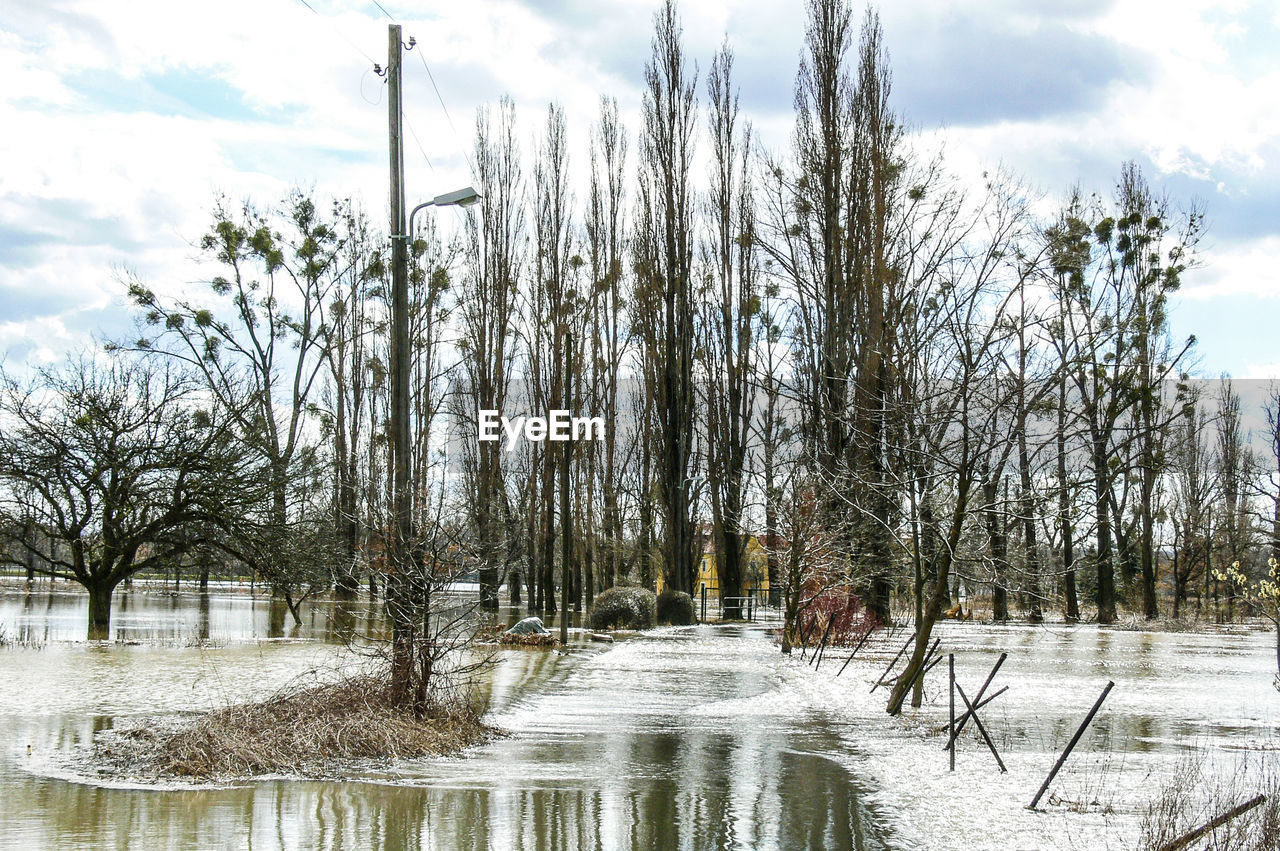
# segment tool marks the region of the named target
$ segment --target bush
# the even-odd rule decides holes
[[[655,617],[655,594],[648,589],[635,587],[617,587],[608,589],[596,596],[590,614],[590,625],[593,630],[622,629],[646,629],[653,626]]]
[[[829,646],[845,646],[857,643],[864,635],[880,626],[875,616],[866,610],[862,600],[850,591],[838,589],[825,589],[811,596],[809,604],[799,613],[796,638],[797,645],[803,640],[807,646],[816,646],[821,643],[825,634]],[[832,626],[827,629],[828,622]]]
[[[656,614],[658,623],[676,625],[688,625],[694,623],[694,608],[692,600],[689,594],[667,588],[656,598]]]

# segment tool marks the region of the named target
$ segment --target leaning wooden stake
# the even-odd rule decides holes
[[[1007,769],[995,746],[993,741],[987,732],[980,718],[976,712],[974,706],[968,699],[958,682],[956,688],[962,700],[965,704],[981,735],[987,745],[995,758],[1002,773],[1007,773]],[[953,755],[955,750],[954,745],[952,749]]]
[[[815,654],[813,662],[816,671],[820,664],[823,653],[832,627],[836,616],[833,613],[829,618],[828,623],[823,633],[819,648]]]
[[[981,709],[993,701],[1009,689],[1009,686],[1004,686],[975,705],[975,709]],[[948,732],[949,724],[943,724],[933,728],[932,732],[939,733]],[[967,719],[968,712],[961,714],[961,719]],[[949,749],[946,745],[943,750]]]
[[[936,652],[940,643],[940,638],[935,640],[927,652],[920,666],[912,677],[904,692],[910,690],[914,687],[916,680],[921,679],[933,666],[930,662],[935,663],[941,660],[941,655],[934,659],[934,655]]]
[[[1253,798],[1216,817],[1212,820],[1167,844],[1160,847],[1159,851],[1178,851],[1215,829],[1263,803],[1266,799],[1266,794],[1259,794]]]
[[[940,654],[932,658],[932,661],[926,666],[924,668],[922,676],[926,675],[943,660]]]
[[[809,627],[803,630],[800,636],[800,644],[802,651],[802,661],[806,659],[807,653],[807,638],[812,630],[813,624],[812,622]]]
[[[1046,779],[1027,808],[1034,810],[1041,798],[1093,719],[1102,704],[1116,683],[1109,681],[1097,700],[1057,761]]]
[[[955,682],[954,653],[950,653],[949,659],[950,698],[949,703],[949,737],[954,741],[955,733]],[[953,747],[950,753],[950,760],[949,771],[955,771],[955,749]]]
[[[983,701],[983,695],[1004,662],[1007,658],[1007,654],[1003,651],[974,698],[974,708],[981,708],[987,701]],[[955,740],[962,731],[971,714],[967,711],[961,715],[946,744],[943,749],[952,749]]]
[[[887,667],[871,690],[872,694],[880,686],[885,684],[885,678],[890,672],[911,643],[915,640],[915,636],[911,635],[907,640]]]
[[[838,672],[836,676],[839,677],[852,659],[865,643],[873,631],[873,629],[869,629],[862,637]]]

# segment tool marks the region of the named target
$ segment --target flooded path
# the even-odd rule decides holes
[[[339,781],[263,780],[227,788],[122,788],[86,780],[68,760],[99,730],[146,715],[195,710],[265,695],[309,668],[330,668],[348,658],[342,646],[325,642],[333,620],[320,614],[291,640],[265,638],[274,631],[266,601],[233,594],[214,595],[211,600],[138,594],[115,612],[116,636],[139,644],[90,645],[64,642],[83,627],[82,600],[69,594],[0,595],[0,627],[36,645],[0,649],[0,797],[0,844],[10,847],[497,848],[890,848],[885,831],[860,801],[863,791],[838,757],[848,749],[819,715],[773,711],[778,655],[760,628],[690,628],[609,645],[583,645],[566,656],[543,651],[505,650],[482,684],[495,722],[513,733],[458,758],[411,761]]]
[[[575,643],[569,654],[505,649],[478,684],[493,722],[512,733],[457,758],[408,761],[323,781],[273,778],[227,787],[128,788],[101,783],[73,759],[99,731],[159,714],[190,712],[265,696],[307,671],[329,671],[353,659],[342,638],[381,629],[376,612],[363,602],[343,618],[329,601],[307,606],[305,624],[294,630],[267,599],[225,589],[206,596],[135,590],[116,602],[113,643],[84,643],[85,597],[44,587],[31,594],[0,590],[0,684],[0,847],[469,848],[878,848],[1136,847],[1141,806],[1180,761],[1200,753],[1229,772],[1241,757],[1275,768],[1280,738],[1280,698],[1273,687],[1274,635],[1243,627],[1199,633],[1158,633],[1117,629],[944,624],[936,631],[966,687],[976,688],[1002,650],[1010,654],[996,682],[1010,688],[983,716],[1010,769],[1000,775],[980,743],[965,739],[952,774],[938,737],[946,721],[945,676],[937,671],[927,680],[925,707],[893,720],[884,715],[884,692],[869,692],[906,633],[872,641],[839,679],[840,650],[819,671],[781,655],[760,626],[670,628],[612,644]],[[1052,790],[1061,802],[1029,816],[1024,805],[1107,680],[1118,684]]]

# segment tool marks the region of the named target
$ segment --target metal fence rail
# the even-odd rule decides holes
[[[726,609],[730,609],[740,613],[747,622],[775,621],[781,618],[781,608],[770,603],[769,595],[756,595],[753,590],[746,595],[724,596],[712,591],[704,582],[700,587],[698,597],[694,604],[698,606],[699,622],[706,623],[715,620],[724,621]]]

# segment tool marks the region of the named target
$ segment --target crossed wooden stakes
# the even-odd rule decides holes
[[[1000,689],[989,697],[984,698],[984,694],[1007,657],[1003,651],[972,702],[955,678],[954,654],[949,654],[950,682],[951,686],[949,720],[949,737],[944,749],[950,751],[950,770],[955,770],[955,743],[968,720],[972,718],[985,742],[995,759],[1002,773],[1008,772],[1006,767],[977,711],[988,704],[1007,690],[1007,686]],[[955,716],[955,693],[959,694],[966,708],[964,714],[957,720]]]

